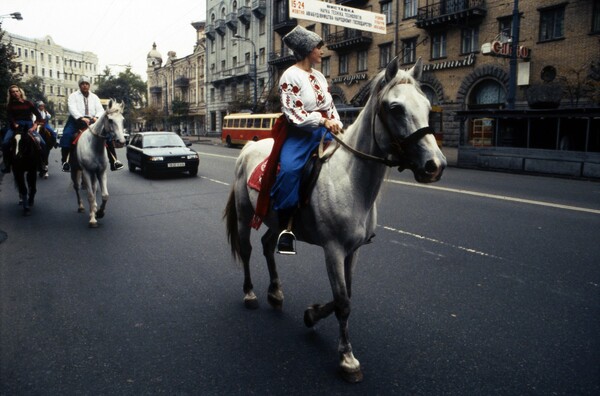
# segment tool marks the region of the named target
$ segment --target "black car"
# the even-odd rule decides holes
[[[136,168],[140,168],[142,174],[145,178],[154,173],[177,172],[187,172],[192,176],[196,176],[198,172],[199,162],[199,157],[197,153],[187,146],[191,146],[191,142],[185,142],[176,133],[170,132],[141,132],[133,135],[129,144],[126,149],[129,170],[133,172]]]

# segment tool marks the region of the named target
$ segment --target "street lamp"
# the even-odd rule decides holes
[[[23,20],[23,18],[20,12],[13,12],[13,13],[2,15],[0,15],[0,26],[1,28],[2,21],[3,19],[8,18],[14,19],[17,20]]]
[[[253,80],[254,84],[253,89],[254,87],[253,96],[253,108],[252,110],[255,114],[257,107],[257,56],[256,47],[255,43],[251,39],[243,37],[238,34],[234,34],[234,39],[250,42],[252,46],[253,50]]]

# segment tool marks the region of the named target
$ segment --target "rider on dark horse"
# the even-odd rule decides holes
[[[19,129],[25,129],[37,141],[40,146],[40,155],[45,146],[45,141],[37,131],[38,125],[43,125],[43,120],[41,114],[31,101],[27,100],[24,91],[17,85],[10,85],[8,93],[7,116],[8,114],[9,127],[2,142],[3,161],[4,166],[1,172],[9,174],[12,161],[12,156],[10,148],[11,144],[11,140]]]
[[[48,156],[51,149],[58,140],[56,131],[55,131],[50,123],[51,115],[46,109],[44,101],[37,101],[36,105],[42,117],[43,121],[43,125],[40,129],[40,133],[46,141],[46,149],[43,153],[44,165],[43,163],[44,172],[47,176]]]
[[[71,151],[76,132],[86,128],[97,121],[105,111],[98,96],[90,91],[90,80],[87,76],[82,76],[79,81],[79,90],[72,93],[68,99],[68,106],[69,116],[65,125],[62,136],[60,141],[62,170],[69,173],[70,169],[68,158]],[[123,168],[123,164],[117,159],[116,151],[112,140],[107,140],[107,149],[111,170],[119,170]]]

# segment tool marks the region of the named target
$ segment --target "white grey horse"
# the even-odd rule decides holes
[[[75,151],[70,155],[71,177],[77,198],[78,212],[85,212],[79,190],[82,182],[86,186],[89,205],[89,227],[94,228],[98,226],[97,219],[104,216],[105,207],[109,197],[107,185],[107,172],[109,161],[105,146],[108,136],[121,143],[125,143],[123,128],[124,119],[123,114],[123,104],[110,100],[106,111],[98,120],[82,133],[77,142]],[[96,195],[99,183],[102,200],[100,208],[97,207]]]
[[[420,59],[410,71],[401,70],[396,58],[370,82],[372,86],[369,100],[357,119],[342,135],[343,145],[325,162],[307,205],[299,209],[294,216],[293,231],[299,240],[324,248],[326,266],[333,294],[333,300],[324,304],[313,304],[305,311],[304,322],[309,328],[335,311],[339,324],[339,355],[341,372],[344,379],[351,382],[360,382],[363,377],[359,362],[354,356],[349,339],[348,322],[350,310],[352,272],[357,260],[357,250],[373,237],[377,222],[376,201],[389,166],[412,170],[417,181],[425,183],[438,181],[447,163],[435,140],[432,129],[428,125],[430,103],[419,87],[418,81],[422,72],[422,64]],[[246,307],[255,309],[258,305],[251,280],[249,264],[252,247],[250,243],[251,224],[258,195],[256,191],[248,188],[247,183],[254,168],[269,155],[273,142],[272,138],[248,143],[241,152],[235,167],[235,179],[224,213],[228,238],[234,258],[242,260],[245,276],[243,288]],[[276,214],[271,210],[263,221],[269,228],[261,239],[270,275],[268,301],[275,309],[280,309],[283,302],[283,294],[274,259],[278,227]]]

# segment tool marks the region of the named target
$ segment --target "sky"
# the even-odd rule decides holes
[[[0,0],[0,16],[19,11],[24,19],[20,21],[10,18],[3,18],[2,29],[10,33],[30,38],[42,38],[49,34],[57,45],[76,51],[87,51],[97,54],[99,62],[99,72],[103,71],[105,66],[109,66],[114,74],[126,70],[124,66],[111,65],[131,65],[132,72],[140,75],[146,81],[146,57],[155,42],[165,62],[168,51],[175,51],[178,58],[190,55],[193,51],[196,39],[196,32],[190,23],[206,20],[206,0],[179,0],[159,1],[137,0],[108,0],[100,1],[78,0]]]

